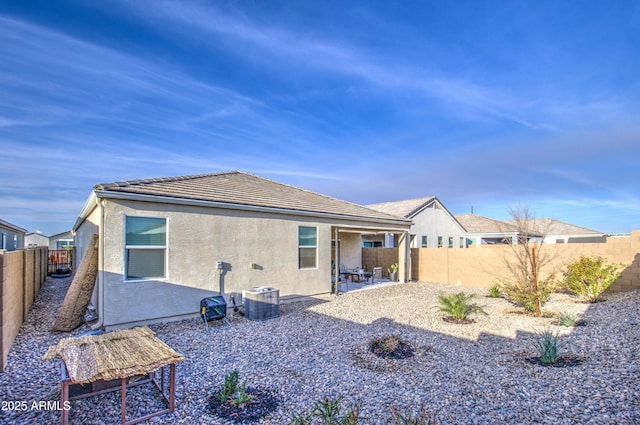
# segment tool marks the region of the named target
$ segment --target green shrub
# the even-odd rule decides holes
[[[564,284],[570,291],[592,303],[597,302],[604,291],[608,289],[614,281],[620,277],[626,265],[621,263],[609,263],[602,257],[589,257],[581,256],[578,260],[568,265],[564,280]]]
[[[359,406],[348,407],[345,414],[341,414],[341,408],[340,404],[343,398],[342,396],[333,400],[325,397],[321,400],[316,401],[312,414],[303,414],[291,413],[291,419],[288,425],[309,425],[314,424],[313,417],[319,418],[321,425],[357,425],[367,418],[360,417]]]
[[[534,339],[533,344],[540,357],[540,361],[545,364],[555,364],[560,358],[560,352],[564,345],[560,341],[559,330],[554,331],[549,328],[545,328],[537,334],[537,335]]]
[[[495,284],[489,288],[489,296],[493,298],[497,298],[501,297],[502,293],[502,292],[499,285]]]
[[[524,308],[530,313],[537,314],[537,302],[542,306],[548,302],[555,287],[555,279],[553,274],[545,279],[538,282],[537,291],[533,289],[532,281],[528,279],[518,282],[520,283],[506,284],[502,286],[504,292],[510,301]]]
[[[439,294],[440,311],[447,313],[453,318],[460,321],[467,319],[470,314],[478,312],[479,313],[485,313],[481,307],[474,303],[469,302],[475,297],[475,294],[466,294],[463,292],[455,294],[445,294],[443,293]]]
[[[558,323],[560,326],[571,327],[575,326],[579,319],[577,315],[573,313],[566,312],[562,312],[558,314]]]
[[[214,396],[221,404],[231,400],[233,404],[238,405],[247,403],[251,401],[255,398],[254,396],[246,393],[246,381],[242,383],[242,385],[238,386],[239,382],[239,374],[237,370],[234,371],[226,375],[223,387],[220,391],[214,394]]]
[[[369,343],[370,350],[380,349],[383,353],[388,354],[392,353],[396,351],[400,345],[401,339],[399,335],[391,335],[387,336],[376,338]]]

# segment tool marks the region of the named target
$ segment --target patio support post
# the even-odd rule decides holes
[[[334,262],[334,282],[335,282],[333,290],[334,290],[335,294],[339,294],[339,289],[340,281],[339,283],[340,271],[340,254],[339,249],[340,251],[339,236],[339,229],[337,226],[335,229],[335,244],[334,257],[335,255]]]
[[[398,247],[398,254],[399,276],[399,281],[404,282],[410,281],[410,271],[409,260],[410,256],[409,251],[409,236],[408,232],[404,232],[399,236]]]

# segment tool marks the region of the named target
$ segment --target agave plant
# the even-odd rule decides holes
[[[539,332],[532,342],[540,357],[540,361],[545,364],[554,364],[560,360],[560,351],[563,349],[564,345],[560,340],[559,330],[553,330],[549,328],[545,328]]]
[[[443,293],[439,294],[440,310],[450,315],[454,320],[461,321],[466,319],[473,313],[482,313],[486,314],[482,308],[475,303],[470,302],[475,296],[475,294],[466,294],[463,292],[455,294],[445,294]]]
[[[568,312],[560,312],[557,317],[558,317],[558,323],[560,326],[571,327],[575,326],[578,322],[579,318],[576,314]]]

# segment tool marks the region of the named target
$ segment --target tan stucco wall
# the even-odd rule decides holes
[[[221,275],[215,266],[218,260],[226,263],[222,276],[224,293],[240,292],[255,286],[268,286],[280,289],[280,297],[305,296],[331,292],[331,223],[291,216],[177,205],[108,200],[104,208],[104,221],[102,277],[104,288],[104,323],[107,328],[127,326],[140,322],[177,319],[197,315],[200,299],[218,293]],[[168,254],[167,254],[167,278],[142,281],[124,281],[124,271],[125,215],[167,217]],[[298,270],[298,225],[318,226],[318,267],[314,269]]]
[[[353,270],[362,267],[362,238],[360,233],[341,232],[339,233],[340,245],[340,266],[344,265],[347,270]]]
[[[500,278],[506,274],[505,260],[513,257],[512,247],[508,245],[476,245],[464,250],[454,250],[443,248],[412,249],[413,279],[424,281],[487,287],[500,282]],[[540,255],[549,259],[549,264],[542,270],[542,274],[557,273],[557,278],[561,278],[561,271],[566,264],[576,260],[581,256],[601,256],[610,261],[630,264],[622,275],[611,287],[609,291],[623,291],[640,288],[640,231],[633,231],[631,236],[607,238],[607,243],[544,244],[540,249]]]
[[[0,249],[0,372],[4,369],[10,348],[37,295],[42,283],[46,277],[47,259],[47,247],[38,247],[30,249],[9,252]]]

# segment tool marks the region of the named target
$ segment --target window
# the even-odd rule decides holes
[[[438,242],[437,247],[440,248],[443,246],[443,238],[442,236],[438,236]]]
[[[459,247],[461,248],[464,248],[464,242],[465,238],[464,237],[460,237],[459,240],[459,245],[460,243]]]
[[[380,241],[364,241],[363,243],[363,247],[366,248],[375,248],[382,247],[382,242]]]
[[[448,246],[449,248],[453,248],[454,243],[453,242],[453,237],[449,237],[448,240]]]
[[[166,237],[166,218],[160,218],[140,217],[126,216],[126,238],[125,243],[126,247],[125,260],[125,279],[160,278],[165,277]]]
[[[59,250],[67,249],[68,250],[72,249],[74,245],[74,243],[73,241],[65,240],[61,240],[56,242],[56,249]]]
[[[422,236],[421,239],[421,247],[423,248],[427,248],[428,246],[428,236]]]
[[[299,241],[298,245],[299,257],[299,269],[313,268],[317,268],[317,227],[299,226]]]

